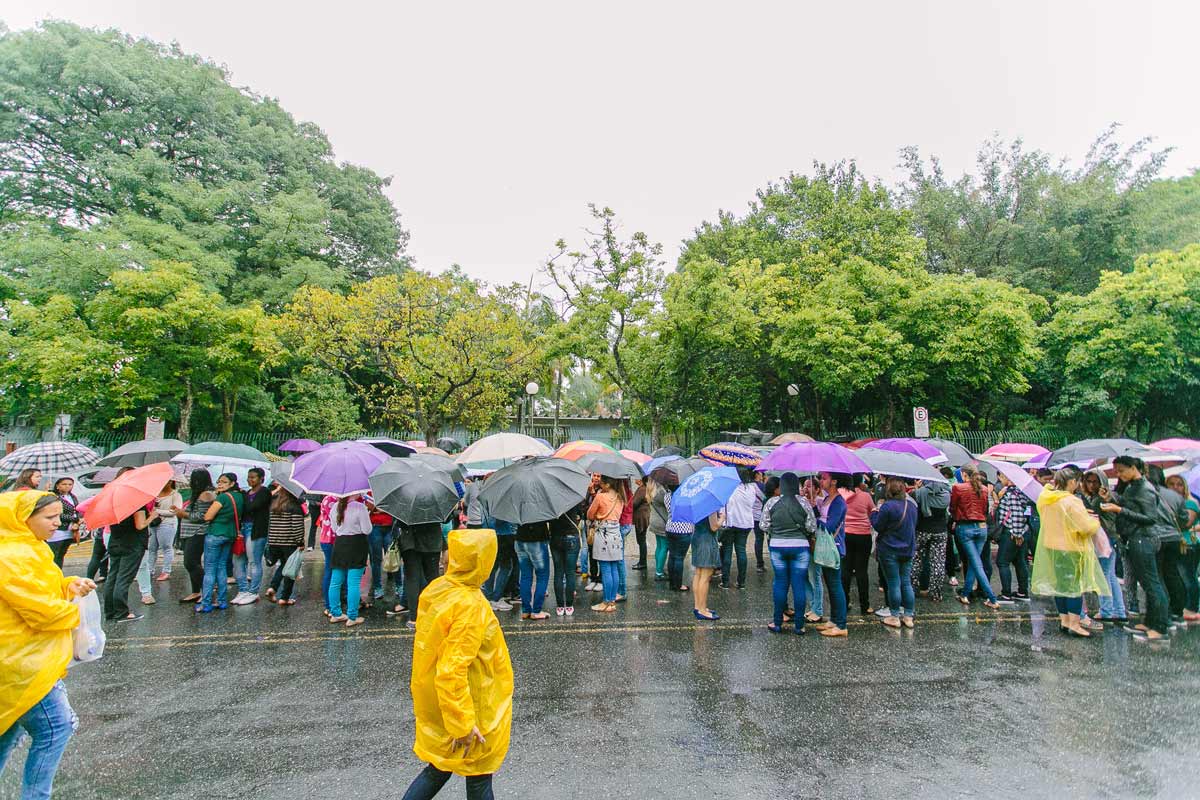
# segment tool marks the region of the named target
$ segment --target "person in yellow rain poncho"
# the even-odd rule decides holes
[[[513,672],[501,626],[480,588],[489,576],[498,552],[495,531],[485,529],[451,530],[448,539],[448,564],[446,574],[432,581],[420,595],[410,683],[415,717],[415,754],[429,764],[408,788],[403,800],[424,800],[434,797],[454,773],[465,776],[468,800],[491,800],[493,775],[501,766],[509,746],[512,712]]]
[[[80,611],[69,599],[90,593],[96,585],[88,579],[63,577],[46,542],[59,526],[62,505],[56,495],[32,490],[0,494],[0,772],[23,733],[28,733],[32,740],[24,767],[22,797],[50,797],[54,776],[62,755],[77,723],[61,680],[72,655],[72,631],[80,624]]]
[[[1041,527],[1037,543],[1031,580],[1031,594],[1053,596],[1060,618],[1060,630],[1069,635],[1086,638],[1091,634],[1081,623],[1082,593],[1091,592],[1106,596],[1111,593],[1091,540],[1100,528],[1099,518],[1089,513],[1076,493],[1082,474],[1076,467],[1066,467],[1054,473],[1052,484],[1044,487],[1037,501]]]

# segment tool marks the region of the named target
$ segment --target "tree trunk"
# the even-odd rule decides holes
[[[651,448],[652,452],[661,447],[662,423],[661,413],[656,410],[652,412]]]
[[[430,447],[435,447],[440,431],[440,426],[438,425],[429,424],[425,427],[424,434],[426,445]]]
[[[233,434],[233,423],[236,412],[237,400],[237,392],[224,391],[222,394],[222,438],[226,441],[231,441]]]
[[[1119,406],[1114,417],[1111,432],[1111,436],[1115,438],[1124,436],[1132,416],[1132,408],[1128,406]]]
[[[185,394],[183,400],[180,405],[180,415],[177,436],[180,440],[187,442],[190,437],[190,419],[192,415],[194,404],[194,397],[190,377],[185,380]]]

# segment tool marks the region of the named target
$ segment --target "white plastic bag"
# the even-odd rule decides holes
[[[106,635],[102,627],[102,614],[97,592],[94,591],[83,597],[77,597],[72,601],[80,608],[80,624],[73,632],[73,659],[68,666],[98,660],[103,654],[106,639]]]

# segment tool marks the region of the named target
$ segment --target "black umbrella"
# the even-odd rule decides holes
[[[698,471],[713,467],[712,463],[705,459],[698,457],[693,457],[689,459],[671,461],[658,467],[652,471],[650,477],[661,485],[671,489],[675,488],[683,481]]]
[[[1116,438],[1112,439],[1088,439],[1073,443],[1052,452],[1047,462],[1049,467],[1054,468],[1068,463],[1089,462],[1098,459],[1110,459],[1123,454],[1143,450],[1146,446],[1134,440],[1125,438]]]
[[[169,461],[189,447],[186,443],[175,439],[159,439],[157,440],[141,440],[130,442],[116,449],[96,462],[97,466],[119,468],[124,466],[137,467]]]
[[[436,446],[451,454],[455,454],[463,450],[463,445],[455,439],[447,437],[443,437],[436,440]]]
[[[976,460],[974,456],[963,446],[955,441],[936,438],[924,439],[924,441],[941,451],[948,459],[947,463],[954,468],[959,468]]]
[[[636,481],[643,477],[640,467],[633,461],[618,454],[606,452],[594,452],[582,455],[575,461],[585,472],[615,479],[627,478]]]
[[[436,453],[422,452],[418,452],[409,457],[409,458],[421,461],[440,471],[445,472],[450,475],[453,481],[460,482],[464,481],[464,474],[460,465],[459,465],[450,458]]]
[[[392,439],[380,437],[359,438],[357,441],[370,445],[392,457],[399,458],[404,458],[415,452],[415,448],[403,442]]]
[[[443,522],[460,500],[449,474],[415,458],[388,458],[368,478],[375,506],[407,526]]]
[[[683,452],[681,448],[674,446],[665,446],[657,449],[649,454],[652,458],[655,458],[672,455],[682,456]]]
[[[524,458],[496,471],[485,482],[478,497],[493,518],[520,525],[555,519],[583,501],[591,481],[590,476],[575,462],[549,456]]]
[[[283,488],[294,496],[299,499],[303,498],[306,493],[304,488],[291,479],[291,475],[294,467],[294,462],[288,461],[277,461],[270,464],[270,473],[272,481],[279,484]]]

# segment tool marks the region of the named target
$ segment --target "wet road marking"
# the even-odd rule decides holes
[[[412,639],[413,631],[357,630],[351,634],[333,629],[324,632],[316,630],[291,633],[227,633],[134,637],[112,640],[105,645],[109,649],[166,649],[178,647],[221,646],[256,644],[285,644],[346,641]],[[507,636],[608,634],[628,634],[698,630],[727,631],[743,631],[764,628],[766,623],[761,619],[723,619],[715,625],[709,626],[688,622],[665,621],[622,624],[578,624],[542,627],[522,625],[502,628]],[[983,615],[967,615],[943,612],[923,615],[917,618],[917,630],[924,625],[1032,621],[1037,615],[1030,613],[1018,613]],[[849,619],[846,626],[854,628],[881,626],[877,619]]]

